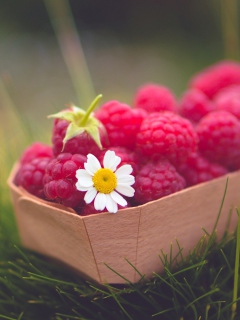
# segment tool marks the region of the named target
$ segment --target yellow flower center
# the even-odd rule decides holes
[[[101,168],[95,173],[92,179],[93,181],[94,186],[98,192],[99,191],[101,193],[108,194],[110,193],[116,188],[117,184],[117,178],[114,172],[109,169],[105,168]]]

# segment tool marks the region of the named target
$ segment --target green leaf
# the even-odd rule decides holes
[[[65,145],[66,142],[71,139],[84,132],[85,130],[85,128],[84,127],[80,127],[78,126],[73,122],[71,123],[70,123],[68,127],[63,141],[63,145]]]
[[[93,139],[100,149],[102,149],[102,145],[100,139],[100,135],[99,130],[102,126],[101,122],[96,119],[93,114],[93,111],[97,105],[102,96],[103,95],[98,95],[94,100],[86,111],[80,108],[75,106],[71,106],[70,108],[49,116],[47,118],[54,118],[61,119],[65,120],[69,122],[63,142],[63,150],[67,141],[81,134],[86,131]]]
[[[53,118],[62,119],[71,122],[76,122],[79,117],[82,118],[85,113],[85,111],[84,110],[79,108],[75,106],[73,106],[68,109],[64,110],[52,115],[49,115],[48,118]]]
[[[97,126],[88,126],[90,127],[86,127],[85,129],[90,135],[95,142],[101,150],[102,148],[102,146],[100,138],[99,127]]]

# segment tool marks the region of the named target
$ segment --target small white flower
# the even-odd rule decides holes
[[[78,169],[76,172],[76,177],[78,180],[75,187],[80,191],[86,191],[84,199],[87,204],[91,203],[94,199],[94,206],[96,210],[102,211],[106,208],[110,213],[116,213],[118,209],[118,204],[123,207],[127,205],[127,201],[121,196],[133,197],[135,190],[131,186],[135,183],[135,178],[131,175],[132,171],[132,166],[127,164],[117,168],[121,161],[120,157],[116,156],[115,152],[110,150],[105,153],[103,161],[103,167],[101,167],[100,163],[94,155],[90,154],[87,155],[87,161],[84,165],[84,169]]]

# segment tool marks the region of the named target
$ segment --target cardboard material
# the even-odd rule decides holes
[[[160,250],[169,255],[172,243],[172,256],[178,253],[177,239],[183,249],[182,254],[186,256],[204,234],[203,228],[210,234],[214,227],[227,184],[226,196],[217,228],[217,234],[220,239],[226,229],[230,211],[233,210],[229,227],[230,232],[236,228],[237,216],[235,209],[239,204],[240,198],[240,170],[217,179],[189,188],[155,201],[136,207],[123,209],[115,214],[105,213],[83,216],[77,215],[73,209],[39,199],[14,184],[14,178],[18,169],[17,163],[12,170],[8,180],[20,236],[23,246],[49,257],[56,259],[79,272],[86,277],[100,283],[124,283],[126,278],[132,282],[137,282],[140,278],[139,274],[131,264],[147,278],[151,278],[154,272],[163,272],[163,266],[159,258]],[[117,274],[121,274],[123,278]]]

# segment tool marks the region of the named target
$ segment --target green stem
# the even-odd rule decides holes
[[[63,58],[67,67],[68,72],[77,96],[79,105],[86,105],[87,101],[91,101],[96,94],[95,93],[93,82],[91,78],[90,73],[80,39],[78,30],[77,30],[71,8],[68,0],[44,0],[45,5],[48,13],[57,39],[60,47]]]
[[[84,127],[87,122],[90,115],[93,111],[102,97],[102,94],[101,94],[97,96],[93,101],[89,107],[84,115],[81,119],[80,124],[79,122],[79,126]]]
[[[239,58],[239,36],[238,9],[238,1],[236,0],[221,0],[221,12],[223,42],[224,46],[225,55],[225,59],[234,59],[238,60]]]
[[[237,306],[237,301],[236,303],[238,292],[238,288],[239,270],[239,263],[240,245],[240,223],[239,212],[237,209],[238,219],[237,229],[236,250],[235,260],[234,277],[233,296],[232,312],[231,316],[231,320],[232,320],[235,318]]]

